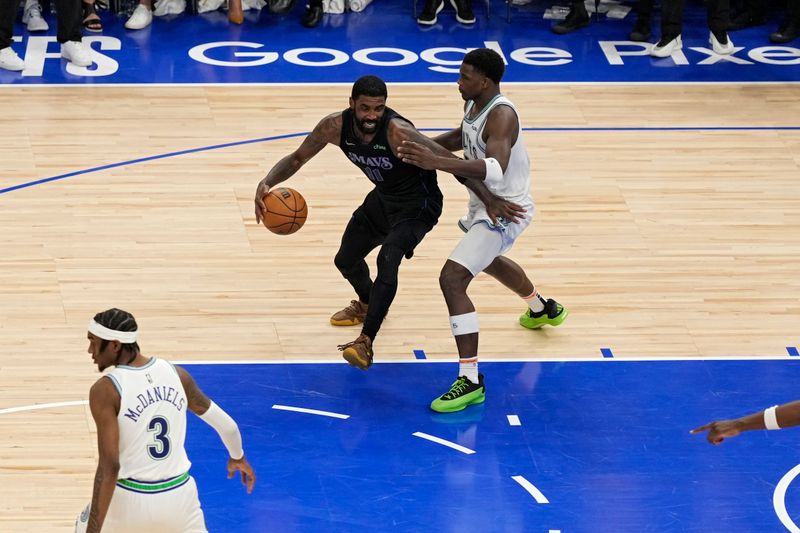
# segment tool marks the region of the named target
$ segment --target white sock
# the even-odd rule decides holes
[[[466,376],[472,382],[475,384],[479,384],[478,369],[478,356],[468,358],[459,358],[459,376]]]
[[[534,313],[538,313],[544,310],[545,306],[545,300],[539,295],[534,286],[533,292],[528,296],[521,298],[526,302],[529,307]]]

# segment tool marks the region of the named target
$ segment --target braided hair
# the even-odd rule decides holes
[[[133,315],[123,310],[113,308],[94,315],[94,321],[105,327],[116,331],[129,332],[138,331],[138,326]],[[129,360],[130,362],[141,352],[137,342],[121,344],[120,354],[127,352],[132,356]],[[104,349],[109,341],[103,339],[100,348],[101,352]]]

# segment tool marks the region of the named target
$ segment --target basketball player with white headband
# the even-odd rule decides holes
[[[484,376],[478,372],[478,345],[479,325],[477,312],[467,293],[468,284],[481,272],[487,273],[524,300],[528,308],[518,320],[521,325],[530,329],[538,329],[545,325],[558,326],[567,316],[568,310],[552,299],[544,300],[519,264],[504,256],[531,222],[534,206],[530,193],[530,161],[524,144],[521,125],[516,108],[500,91],[500,83],[505,67],[502,57],[490,48],[474,49],[466,54],[459,71],[458,89],[465,102],[464,117],[459,127],[433,139],[445,150],[434,152],[430,148],[411,141],[405,142],[397,149],[404,161],[427,169],[435,169],[454,174],[469,190],[470,197],[467,214],[458,223],[465,234],[442,268],[439,282],[449,310],[451,329],[457,345],[460,363],[458,377],[447,392],[432,402],[431,409],[440,412],[460,411],[470,405],[485,402]],[[450,153],[463,149],[464,160]]]
[[[716,445],[722,443],[725,439],[734,437],[745,431],[756,430],[775,430],[800,425],[800,401],[795,401],[778,406],[776,405],[755,413],[730,420],[719,420],[711,422],[689,431],[693,434],[708,432],[706,438],[709,443]]]
[[[203,393],[187,371],[164,360],[142,355],[138,345],[138,326],[132,314],[118,309],[111,309],[95,315],[88,327],[89,352],[100,373],[114,366],[90,388],[89,406],[97,427],[99,457],[91,502],[77,519],[75,532],[151,532],[198,533],[207,531],[195,481],[189,474],[190,463],[184,447],[187,409],[196,414],[218,433],[229,454],[227,466],[228,479],[238,470],[249,494],[256,480],[253,469],[245,458],[240,431],[234,420]]]

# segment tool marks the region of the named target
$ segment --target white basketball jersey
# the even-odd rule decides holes
[[[516,108],[506,97],[498,94],[474,117],[469,117],[474,107],[474,101],[469,101],[466,106],[465,113],[462,123],[462,140],[465,159],[482,159],[486,157],[486,145],[482,137],[486,121],[492,109],[500,105],[506,105],[513,109],[518,118],[518,132],[516,142],[512,145],[509,161],[501,182],[497,183],[486,184],[487,188],[494,194],[506,200],[519,204],[527,210],[526,217],[529,221],[532,216],[534,205],[530,193],[530,161],[524,144],[521,123]],[[484,205],[473,192],[469,190],[469,213],[460,221],[467,229],[474,223],[480,220],[489,222]]]
[[[143,481],[158,481],[178,476],[187,472],[191,466],[184,447],[186,431],[186,417],[188,406],[185,392],[176,369],[168,361],[153,358],[142,367],[118,366],[105,375],[117,386],[121,399],[118,417],[119,433],[119,458],[120,464],[119,479],[131,479]]]

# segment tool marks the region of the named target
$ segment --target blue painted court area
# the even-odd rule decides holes
[[[800,462],[797,431],[751,432],[714,447],[688,430],[716,418],[729,418],[795,399],[800,369],[793,357],[784,360],[690,361],[505,362],[480,363],[487,382],[487,403],[445,416],[428,410],[428,403],[451,383],[457,365],[425,362],[375,364],[366,374],[342,364],[283,364],[193,365],[188,367],[204,390],[238,420],[245,440],[245,450],[259,477],[254,493],[248,497],[238,480],[225,479],[225,451],[214,432],[195,417],[190,417],[188,448],[210,532],[268,532],[457,532],[470,531],[544,533],[695,532],[785,532],[773,506],[773,494],[780,479]],[[788,518],[800,523],[800,480],[789,484],[785,500]],[[342,418],[275,409],[273,405],[319,410],[349,416]],[[418,435],[423,434],[464,447],[461,451]]]
[[[650,58],[648,44],[627,41],[635,19],[633,11],[620,20],[601,15],[588,27],[562,37],[549,31],[554,21],[542,18],[546,9],[569,2],[533,0],[529,5],[512,8],[510,23],[505,2],[491,0],[488,12],[484,1],[474,0],[477,22],[472,27],[458,23],[448,3],[434,26],[418,26],[409,0],[376,0],[360,13],[327,14],[318,28],[306,29],[300,25],[306,2],[297,2],[290,12],[279,16],[266,10],[246,12],[243,26],[230,24],[224,11],[156,18],[151,26],[136,32],[123,28],[128,15],[102,12],[105,32],[84,36],[93,50],[95,63],[89,68],[74,67],[59,59],[54,16],[49,15],[50,31],[45,34],[29,34],[19,22],[15,27],[13,47],[28,65],[22,73],[0,71],[0,84],[22,84],[273,83],[350,83],[363,74],[376,74],[391,82],[453,83],[463,54],[470,48],[489,46],[501,53],[508,64],[505,82],[549,82],[800,81],[800,41],[777,46],[768,41],[768,35],[778,27],[783,14],[776,12],[767,24],[730,34],[737,49],[731,56],[719,56],[710,51],[703,2],[688,2],[684,18],[683,51],[667,59]],[[659,19],[655,19],[652,43],[659,37]],[[621,5],[631,7],[636,3],[622,1]],[[424,0],[416,1],[421,11]]]

